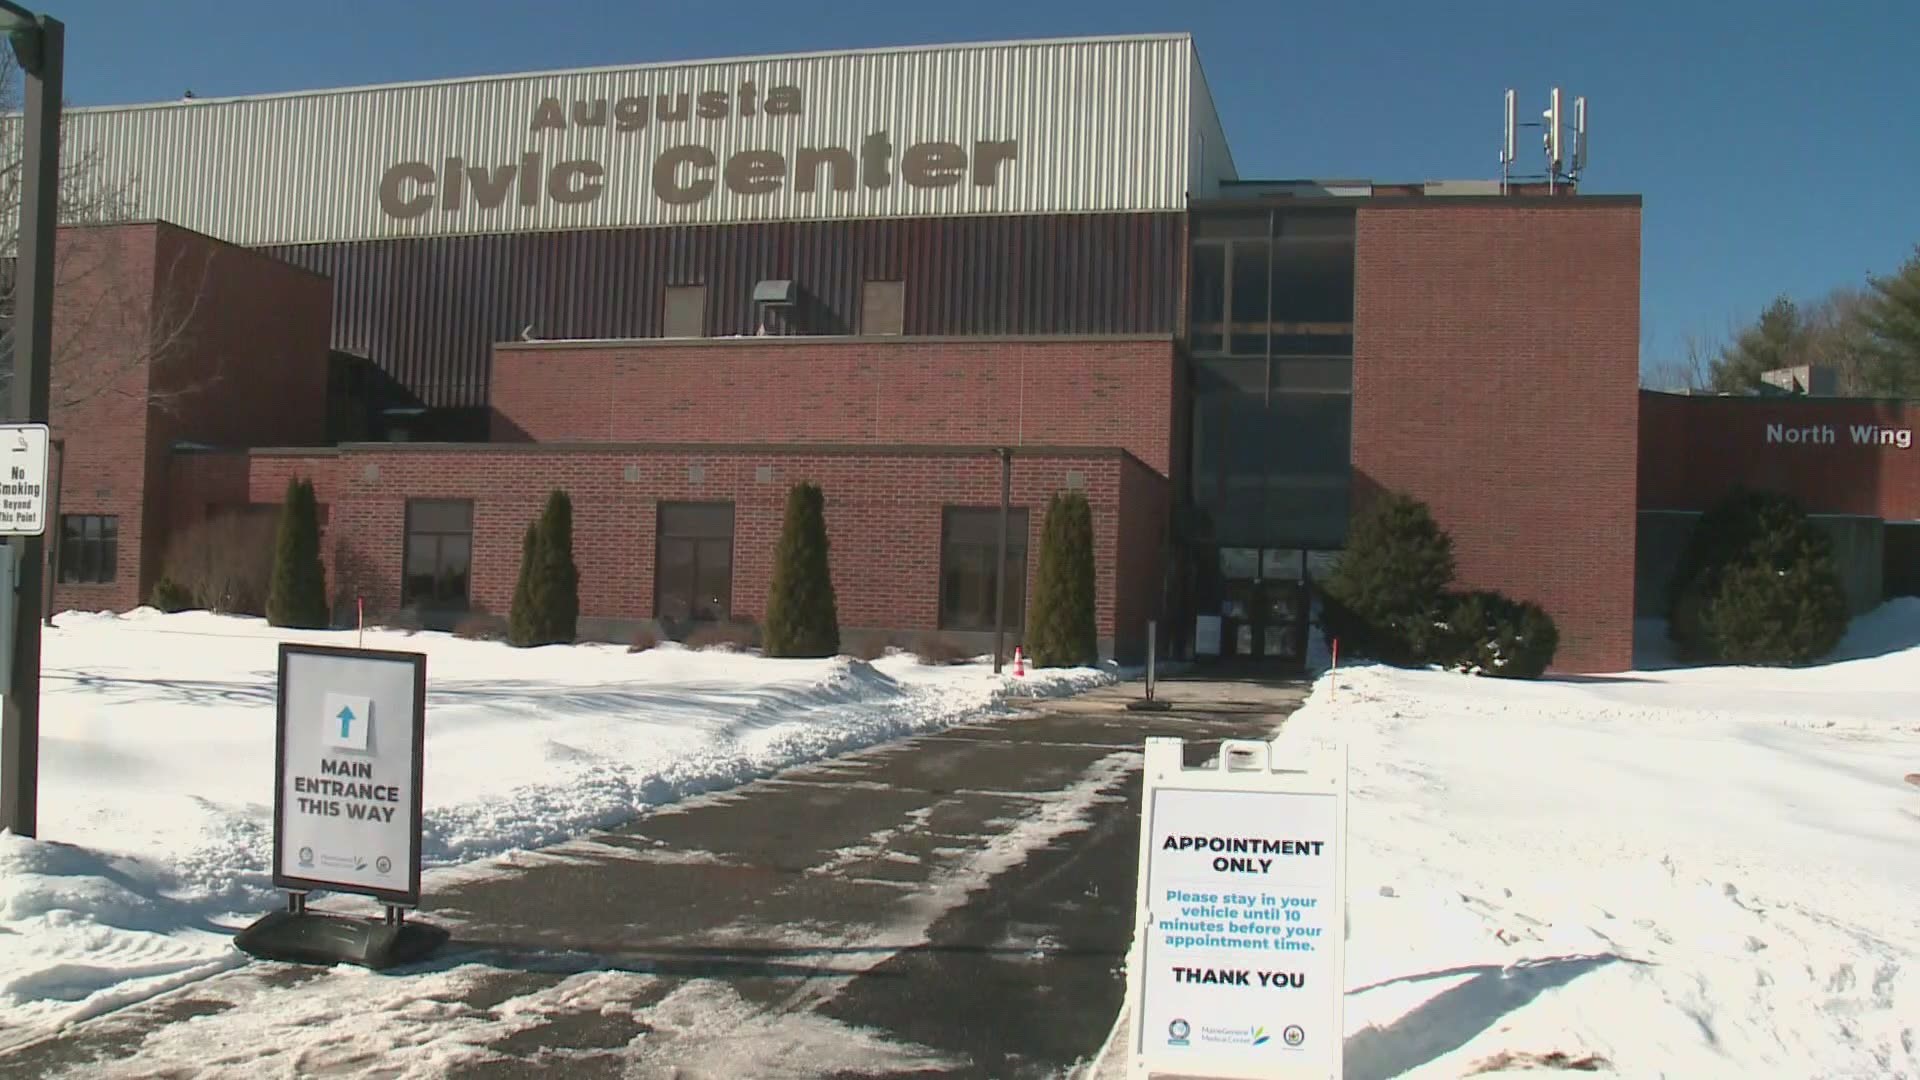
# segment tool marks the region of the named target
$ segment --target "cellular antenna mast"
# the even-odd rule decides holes
[[[1561,87],[1552,87],[1547,106],[1538,122],[1519,123],[1516,90],[1506,89],[1504,97],[1504,136],[1500,152],[1502,193],[1506,194],[1515,180],[1545,181],[1551,194],[1561,185],[1576,186],[1587,164],[1586,99],[1582,96],[1573,98],[1571,124],[1565,114]],[[1518,129],[1523,127],[1541,129],[1545,171],[1538,174],[1517,174],[1514,167],[1518,157]],[[1571,127],[1571,146],[1565,141]]]

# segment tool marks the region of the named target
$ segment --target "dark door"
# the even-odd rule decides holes
[[[1223,584],[1221,655],[1242,664],[1279,673],[1296,673],[1304,669],[1307,634],[1307,597],[1304,583],[1290,580],[1228,579]]]

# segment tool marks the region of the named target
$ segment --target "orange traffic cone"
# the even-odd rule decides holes
[[[1024,677],[1026,673],[1025,670],[1023,653],[1021,647],[1016,646],[1014,652],[1014,669],[1013,673],[1015,677]]]

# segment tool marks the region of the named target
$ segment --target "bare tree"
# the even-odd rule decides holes
[[[1645,389],[1675,392],[1698,392],[1710,389],[1713,381],[1713,363],[1719,351],[1718,345],[1697,332],[1688,332],[1682,336],[1676,353],[1643,366],[1642,384]],[[1652,350],[1643,341],[1643,356]]]
[[[141,396],[163,407],[207,384],[204,377],[191,386],[167,386],[165,379],[131,380],[124,376],[147,366],[157,369],[184,350],[207,283],[208,261],[178,254],[149,279],[117,251],[111,237],[105,232],[70,234],[56,262],[54,290],[61,314],[52,343],[50,401],[53,409],[72,408],[105,395]],[[0,49],[0,395],[12,394],[14,306],[24,159],[21,73],[10,50]],[[67,138],[72,128],[63,121],[57,216],[61,226],[105,225],[133,220],[138,210],[130,180],[107,176],[98,149]],[[108,341],[132,345],[103,352],[98,345]]]
[[[1805,314],[1804,363],[1832,368],[1837,372],[1838,392],[1846,397],[1871,394],[1867,369],[1870,358],[1870,333],[1861,315],[1871,300],[1866,290],[1856,286],[1840,286],[1807,308]]]

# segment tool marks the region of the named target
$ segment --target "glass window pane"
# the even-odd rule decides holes
[[[999,548],[999,508],[949,508],[945,508],[945,533],[939,587],[941,628],[991,631],[993,627],[996,581],[993,569]],[[1008,516],[1006,623],[1012,629],[1022,624],[1028,512],[1022,508],[1009,508]]]
[[[695,557],[694,593],[692,598],[693,618],[727,620],[730,616],[731,564],[731,540],[706,540],[698,543]]]
[[[1195,215],[1194,226],[1195,235],[1202,238],[1225,237],[1264,237],[1268,235],[1269,223],[1267,211],[1229,211]]]
[[[1192,321],[1199,323],[1219,322],[1224,319],[1226,280],[1226,244],[1198,244],[1193,248],[1192,291]]]
[[[1024,608],[1026,581],[1026,570],[1024,550],[1016,553],[1010,549],[1006,568],[1007,580],[1007,604],[1006,625],[1010,628],[1024,627]],[[991,608],[988,614],[991,621]]]
[[[100,560],[99,581],[105,583],[114,581],[117,576],[117,539],[111,529],[100,544]]]
[[[690,618],[692,608],[695,544],[688,540],[663,535],[658,541],[656,559],[656,614],[664,618]]]
[[[1220,571],[1223,578],[1249,580],[1257,575],[1259,568],[1259,550],[1254,548],[1228,548],[1224,547],[1219,550]]]
[[[405,572],[408,576],[424,575],[430,578],[435,574],[438,563],[438,539],[434,537],[413,537],[408,544],[405,555]]]
[[[450,535],[440,539],[439,580],[439,599],[445,602],[456,603],[467,600],[470,569],[471,537]]]
[[[1303,573],[1302,554],[1299,549],[1285,548],[1267,548],[1262,551],[1261,577],[1270,580],[1295,580]]]
[[[1320,393],[1350,393],[1352,386],[1352,365],[1350,359],[1296,359],[1286,360],[1276,359],[1273,363],[1273,389],[1276,395],[1290,391]]]
[[[659,511],[659,531],[661,535],[689,538],[718,538],[730,540],[733,536],[734,508],[731,503],[661,503]]]
[[[410,500],[408,506],[408,529],[416,533],[446,533],[469,532],[471,528],[471,503],[461,500]]]
[[[1236,241],[1232,246],[1232,271],[1231,290],[1232,320],[1237,324],[1252,323],[1263,324],[1268,321],[1269,244],[1263,240],[1253,241]]]

